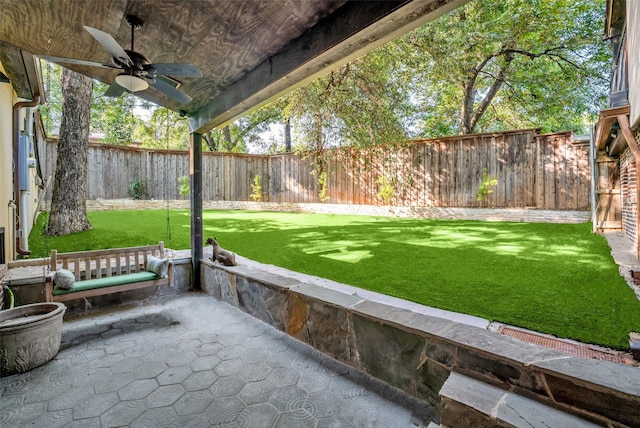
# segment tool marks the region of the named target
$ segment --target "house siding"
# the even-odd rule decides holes
[[[630,150],[626,148],[620,159],[620,163],[621,199],[622,229],[624,233],[636,246],[637,242],[636,234],[637,224],[636,220],[637,212],[636,189],[636,163]]]
[[[16,96],[11,85],[7,84],[0,84],[0,170],[2,174],[0,181],[0,228],[4,228],[4,244],[0,239],[0,245],[4,245],[5,262],[13,259],[13,248],[11,244],[13,241],[12,211],[9,204],[13,197],[13,190],[12,186],[13,180],[12,173],[13,169],[12,142],[12,109]],[[0,71],[5,73],[5,70],[0,63]]]
[[[631,152],[627,147],[620,158],[620,165],[621,201],[622,229],[624,233],[630,240],[633,244],[634,248],[638,249],[637,230],[637,218],[638,214],[637,203],[637,194],[636,169],[637,165]],[[635,133],[635,140],[640,144],[640,130]]]
[[[1,83],[0,89],[0,228],[4,228],[4,243],[0,238],[0,245],[3,245],[4,263],[15,260],[16,225],[13,206],[22,200],[22,208],[23,220],[20,226],[23,236],[22,248],[27,250],[28,237],[33,226],[33,221],[37,206],[38,188],[38,182],[36,168],[29,167],[27,171],[27,184],[28,190],[22,190],[18,196],[14,195],[13,180],[14,163],[13,154],[13,107],[18,102],[23,101],[15,91],[11,84]],[[20,130],[24,131],[25,118],[29,115],[29,119],[33,120],[32,113],[24,108],[19,111]],[[7,72],[0,62],[0,71]],[[30,152],[29,158],[34,159],[34,153]],[[0,270],[0,279],[3,274]]]
[[[640,85],[638,84],[640,79],[640,49],[637,48],[640,46],[640,1],[626,1],[627,39],[628,70],[629,84],[629,91],[630,115],[629,120],[632,125],[636,124],[640,125]]]

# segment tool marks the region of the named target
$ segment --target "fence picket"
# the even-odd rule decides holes
[[[329,149],[323,155],[326,159],[327,189],[328,203],[363,204],[380,205],[384,203],[379,196],[381,176],[394,183],[393,204],[403,206],[473,207],[482,205],[476,198],[484,170],[499,183],[483,205],[501,207],[531,207],[540,209],[589,210],[589,145],[574,143],[571,133],[539,135],[532,129],[512,132],[452,137],[376,146]],[[253,177],[261,175],[264,200],[275,202],[320,202],[316,157],[311,154],[250,155],[206,152],[203,156],[203,199],[208,200],[251,200]],[[189,151],[151,150],[91,143],[89,147],[87,197],[108,199],[127,198],[130,184],[136,179],[142,180],[148,197],[156,199],[181,199],[178,190],[178,177],[189,176]],[[53,138],[46,142],[43,170],[49,175],[55,171],[57,143]]]

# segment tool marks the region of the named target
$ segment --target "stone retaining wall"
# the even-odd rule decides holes
[[[267,272],[245,265],[226,267],[203,260],[200,274],[202,287],[208,294],[227,302],[329,355],[362,371],[416,396],[439,409],[441,404],[440,390],[453,371],[540,402],[598,424],[616,426],[639,426],[640,416],[640,370],[633,367],[592,360],[582,360],[542,347],[524,342],[483,329],[398,308],[303,282],[293,278]]]
[[[563,211],[528,209],[466,208],[423,207],[381,206],[340,204],[301,203],[252,202],[242,201],[204,201],[203,209],[232,210],[249,210],[283,212],[296,212],[353,215],[392,216],[406,218],[454,219],[469,220],[528,222],[581,223],[591,220],[591,213],[587,211]],[[174,200],[170,201],[154,200],[115,199],[111,200],[99,199],[97,200],[87,200],[87,210],[92,211],[113,210],[154,209],[190,209],[189,200]],[[43,207],[44,212],[50,208],[47,202]]]

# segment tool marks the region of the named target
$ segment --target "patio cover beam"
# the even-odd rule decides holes
[[[253,110],[258,108],[387,42],[460,6],[469,0],[404,0],[400,1],[356,1],[348,2],[333,14],[294,40],[194,113],[190,114],[191,130],[202,134],[214,128],[219,127]]]

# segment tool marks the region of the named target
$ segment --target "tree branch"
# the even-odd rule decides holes
[[[564,65],[567,64],[580,71],[581,67],[561,53],[566,49],[566,45],[562,44],[537,53],[510,47],[508,45],[504,46],[499,50],[486,56],[474,67],[468,70],[468,79],[463,85],[464,92],[461,119],[462,133],[468,133],[473,132],[473,130],[506,80],[506,74],[509,67],[516,55],[521,55],[533,59],[544,57],[548,58],[558,65],[563,72],[567,73]],[[505,63],[501,66],[497,75],[493,76],[487,72],[494,80],[488,92],[480,102],[475,110],[473,108],[473,99],[476,91],[475,86],[479,74],[485,73],[484,69],[491,60],[501,56],[505,58]]]
[[[575,63],[559,53],[560,52],[566,49],[566,45],[562,45],[547,49],[539,53],[535,53],[519,49],[507,49],[503,50],[502,54],[506,54],[510,53],[514,54],[518,54],[534,59],[547,56],[551,58],[560,65],[559,61],[563,61],[577,69],[580,69],[581,67]]]
[[[498,74],[495,79],[488,92],[482,100],[473,114],[470,121],[470,129],[473,130],[478,121],[482,116],[501,87],[505,80],[506,72],[514,58],[514,54],[507,54],[506,57],[505,62],[500,69]]]

